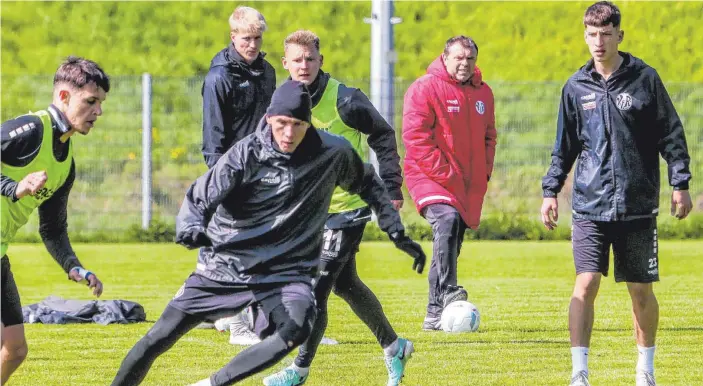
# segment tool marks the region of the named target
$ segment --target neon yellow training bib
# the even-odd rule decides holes
[[[312,110],[312,123],[318,129],[342,136],[347,139],[360,157],[366,162],[368,150],[366,140],[367,136],[359,131],[346,125],[342,120],[337,109],[337,101],[340,82],[335,79],[330,78],[320,101]],[[337,187],[334,192],[328,213],[340,213],[362,208],[367,206],[360,196],[351,194],[338,187]]]
[[[2,174],[13,179],[19,183],[24,177],[33,172],[46,171],[47,175],[47,180],[44,186],[34,196],[26,195],[14,203],[10,197],[0,196],[0,214],[1,236],[0,240],[1,250],[0,256],[4,256],[9,248],[9,244],[19,230],[27,223],[32,212],[55,193],[65,182],[69,175],[73,156],[71,143],[69,143],[69,154],[63,162],[58,162],[53,153],[53,131],[51,119],[47,111],[44,110],[28,114],[37,116],[42,120],[43,134],[38,154],[28,165],[21,167],[12,166],[2,163]]]

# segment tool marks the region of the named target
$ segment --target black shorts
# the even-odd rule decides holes
[[[656,218],[648,218],[628,221],[610,222],[603,222],[579,219],[574,219],[572,226],[572,244],[576,274],[587,272],[599,272],[607,277],[609,266],[610,249],[612,245],[614,256],[615,282],[649,283],[659,281],[658,248]]]
[[[312,319],[315,314],[315,301],[311,285],[303,282],[282,283],[262,285],[249,285],[217,282],[196,273],[192,273],[174,296],[169,305],[191,315],[197,315],[210,320],[216,320],[217,318],[234,315],[252,304],[256,303],[263,319],[257,322],[257,327],[256,331],[262,338],[275,332],[276,324],[287,319],[286,315],[294,319],[301,318]]]
[[[362,240],[365,228],[365,224],[356,226],[338,229],[325,229],[323,236],[323,243],[320,257],[321,261],[321,270],[325,270],[325,266],[334,263],[341,265],[345,263],[359,251],[359,247]]]
[[[1,260],[2,281],[1,286],[1,314],[2,324],[5,326],[9,326],[23,324],[23,317],[19,293],[12,273],[8,256],[4,255]]]

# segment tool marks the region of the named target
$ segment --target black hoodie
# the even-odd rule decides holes
[[[574,217],[596,221],[619,221],[651,217],[658,215],[660,184],[659,154],[668,164],[669,184],[676,189],[687,189],[691,174],[689,168],[690,158],[681,121],[657,72],[641,60],[622,51],[623,63],[607,80],[597,73],[591,60],[571,77],[563,88],[557,127],[557,134],[550,167],[542,182],[544,197],[556,197],[574,163],[578,159],[574,176],[572,204]]]
[[[377,213],[380,228],[390,235],[404,230],[398,212],[393,209],[387,192],[372,166],[363,163],[348,141],[341,137],[311,128],[293,154],[284,154],[276,149],[269,125],[262,119],[258,130],[231,147],[212,168],[196,180],[187,192],[177,217],[177,240],[184,239],[183,235],[206,234],[213,246],[200,248],[197,269],[198,273],[213,280],[232,283],[265,284],[300,281],[310,283],[315,275],[318,265],[324,227],[333,192],[337,186],[362,197]]]
[[[235,49],[232,43],[214,56],[202,88],[203,104],[203,136],[202,151],[206,164],[211,168],[222,155],[237,141],[254,132],[259,121],[264,115],[276,86],[275,69],[264,59],[265,53],[261,52],[259,56],[252,64],[247,64]]]

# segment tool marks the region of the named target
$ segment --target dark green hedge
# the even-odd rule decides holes
[[[534,218],[523,215],[504,214],[486,216],[482,221],[480,228],[475,231],[467,231],[464,239],[471,240],[570,240],[570,224],[564,220],[556,230],[551,232],[546,230],[543,225]],[[136,225],[131,226],[127,232],[77,232],[71,234],[71,241],[76,242],[173,242],[175,238],[175,225],[163,222],[157,221],[147,230],[142,230],[140,226]],[[662,239],[674,239],[683,240],[688,239],[703,238],[703,213],[694,213],[687,219],[683,221],[676,220],[667,215],[658,217],[658,236]],[[420,241],[432,241],[432,231],[427,223],[413,219],[413,222],[406,222],[406,232],[412,239]],[[367,225],[363,241],[388,241],[388,236],[377,227],[376,223],[372,222]],[[18,235],[16,242],[40,242],[39,235],[35,233]]]
[[[283,38],[289,33],[300,28],[311,29],[321,37],[326,69],[345,79],[368,79],[370,64],[370,26],[362,20],[371,15],[371,1],[328,2],[160,2],[97,1],[93,2],[24,2],[2,1],[2,75],[52,74],[61,58],[69,54],[84,55],[99,60],[110,74],[131,75],[147,72],[163,76],[188,76],[206,73],[212,55],[228,42],[228,16],[237,4],[250,5],[259,9],[267,19],[271,30],[265,34],[264,48],[280,76],[285,75],[280,62]],[[481,48],[479,62],[489,80],[564,80],[588,58],[588,52],[583,39],[582,15],[590,2],[450,2],[395,1],[395,14],[404,20],[394,27],[398,62],[395,75],[407,79],[413,79],[423,73],[428,64],[440,53],[446,38],[458,34],[472,35]],[[703,4],[699,2],[658,2],[616,1],[623,14],[622,26],[626,33],[622,48],[642,57],[661,72],[665,81],[703,81],[703,53],[696,47],[703,47],[700,23],[703,18]]]

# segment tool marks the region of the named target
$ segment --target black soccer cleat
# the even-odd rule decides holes
[[[467,301],[468,297],[468,293],[463,287],[459,286],[453,287],[453,286],[448,288],[444,296],[443,305],[445,308],[451,303],[457,301]]]

